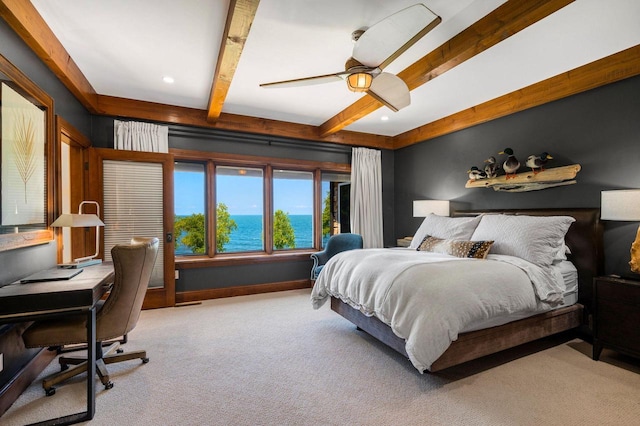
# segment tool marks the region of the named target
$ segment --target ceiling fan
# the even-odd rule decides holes
[[[260,84],[261,87],[269,88],[276,87],[297,87],[346,80],[348,88],[355,92],[366,92],[392,110],[397,111],[409,105],[410,101],[409,89],[403,80],[393,74],[381,71],[441,22],[441,18],[435,14],[424,5],[419,3],[399,11],[389,16],[365,30],[357,30],[352,33],[352,38],[355,42],[352,55],[346,62],[344,71],[322,75]]]

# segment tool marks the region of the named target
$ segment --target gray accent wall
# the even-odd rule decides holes
[[[0,19],[0,53],[32,81],[54,99],[54,113],[61,116],[85,135],[89,136],[91,123],[89,114],[86,110],[54,75],[13,31],[4,20]],[[40,270],[56,266],[56,246],[55,242],[35,246],[0,252],[0,284],[10,283]],[[4,353],[4,369],[0,374],[0,390],[13,379],[14,375],[38,353],[39,349],[24,349],[20,336],[25,324],[17,325],[0,325],[0,352]]]
[[[0,53],[50,96],[54,99],[55,114],[61,116],[83,134],[88,137],[90,133],[91,117],[84,107],[64,85],[23,41],[17,36],[5,21],[0,18]]]
[[[0,21],[0,53],[30,79],[54,99],[54,113],[61,116],[86,135],[90,135],[90,115],[68,90],[1,18]],[[55,242],[38,246],[8,251],[0,253],[0,283],[11,282],[44,268],[54,266],[56,262],[56,247]]]
[[[419,199],[450,199],[454,208],[463,209],[539,208],[552,207],[600,207],[600,190],[640,188],[640,77],[635,77],[543,105],[395,151],[395,228],[397,237],[413,235],[422,219],[412,217],[412,201]],[[577,184],[537,191],[518,193],[499,192],[483,188],[466,189],[467,171],[471,166],[483,167],[483,160],[508,147],[512,148],[517,158],[523,163],[529,155],[548,151],[554,158],[547,167],[567,165],[577,163],[583,168],[577,175]],[[629,250],[639,223],[605,222],[604,244],[605,254],[605,273],[629,274]]]

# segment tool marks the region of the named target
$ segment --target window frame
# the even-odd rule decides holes
[[[315,191],[316,193],[315,183],[316,177],[315,170],[301,170],[296,167],[281,167],[275,168],[271,167],[271,207],[270,216],[272,222],[275,220],[275,214],[276,210],[275,205],[275,187],[276,173],[282,171],[300,173],[311,173],[312,191],[312,232],[311,247],[293,248],[288,248],[278,249],[274,247],[273,235],[275,230],[274,227],[275,223],[272,224],[271,235],[272,239],[271,244],[271,250],[274,252],[290,252],[296,250],[303,250],[308,251],[316,248],[314,235],[318,226],[318,218],[321,227],[322,217],[322,211],[317,212],[315,207]]]
[[[344,173],[351,174],[350,164],[257,156],[252,156],[171,148],[170,152],[176,162],[196,162],[205,164],[206,195],[205,193],[207,241],[207,253],[203,255],[175,255],[175,262],[183,268],[193,268],[217,265],[237,265],[254,263],[287,261],[308,259],[310,253],[322,250],[322,172]],[[264,173],[263,189],[264,251],[215,253],[216,207],[216,166],[262,168]],[[281,169],[313,173],[313,248],[273,250],[273,169]]]
[[[205,222],[205,253],[208,254],[210,249],[209,244],[208,235],[210,223],[209,218],[210,214],[208,205],[207,204],[208,178],[208,174],[207,170],[208,166],[206,162],[200,161],[186,161],[175,158],[173,160],[174,168],[173,172],[174,176],[174,186],[175,184],[175,172],[176,174],[175,165],[176,163],[201,165],[203,174],[203,186],[204,186],[202,194],[203,198]],[[182,257],[189,257],[198,256],[197,254],[175,255],[175,246],[174,249],[174,256],[176,259]],[[174,220],[172,228],[175,227],[175,215],[176,217],[175,204],[176,200],[174,191],[174,197],[173,201],[174,205]],[[173,229],[174,239],[177,239],[176,230]]]

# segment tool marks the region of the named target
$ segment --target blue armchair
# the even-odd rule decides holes
[[[362,236],[358,234],[347,233],[332,235],[327,242],[324,250],[311,254],[311,257],[314,263],[311,272],[311,280],[315,282],[323,267],[330,258],[339,253],[344,251],[363,248],[363,243]]]

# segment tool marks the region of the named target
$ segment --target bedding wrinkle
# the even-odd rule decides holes
[[[496,315],[536,310],[539,305],[530,274],[541,273],[536,265],[528,264],[532,267],[522,268],[518,261],[510,262],[501,258],[492,260],[464,259],[442,254],[420,252],[413,250],[368,249],[344,252],[332,258],[323,269],[315,284],[311,295],[313,307],[317,309],[331,296],[337,297],[369,316],[374,315],[389,326],[395,334],[406,341],[406,350],[413,365],[421,372],[430,368],[431,364],[458,338],[458,334],[475,322],[486,320]]]

